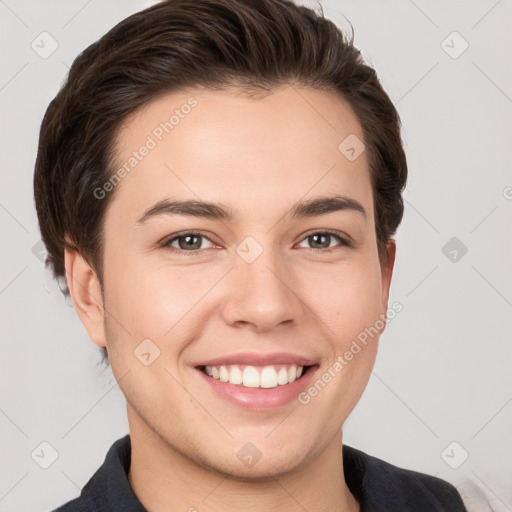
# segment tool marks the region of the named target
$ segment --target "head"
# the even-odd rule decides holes
[[[108,359],[124,393],[133,424],[146,425],[176,450],[207,466],[232,471],[237,450],[248,440],[271,456],[247,472],[277,473],[319,455],[353,409],[368,382],[382,328],[340,371],[332,370],[338,357],[346,353],[361,333],[386,316],[395,249],[393,236],[403,216],[402,192],[408,175],[398,114],[372,68],[365,64],[359,52],[334,24],[313,11],[286,0],[170,0],[129,17],[76,57],[66,82],[48,108],[42,124],[34,179],[37,214],[50,265],[56,277],[65,277],[76,309],[91,339]],[[263,354],[285,352],[309,358],[317,377],[329,371],[336,376],[314,398],[283,405],[283,410],[297,410],[272,436],[265,437],[277,420],[276,409],[244,409],[224,401],[205,387],[202,362],[243,352]],[[140,362],[141,345],[152,361],[148,366]],[[198,404],[203,396],[212,409],[209,415]]]

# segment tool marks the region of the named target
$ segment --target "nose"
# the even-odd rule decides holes
[[[294,325],[300,323],[305,311],[305,307],[300,297],[300,284],[292,269],[287,263],[284,257],[276,254],[273,250],[266,248],[257,259],[249,263],[236,253],[234,268],[229,274],[223,311],[223,318],[228,325],[241,327],[245,325],[257,332],[269,331],[281,325]]]

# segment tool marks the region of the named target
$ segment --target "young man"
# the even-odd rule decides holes
[[[402,193],[407,175],[398,114],[373,71],[335,25],[309,9],[284,0],[168,0],[127,18],[76,58],[65,85],[49,107],[42,125],[35,175],[35,196],[41,231],[55,276],[65,278],[76,310],[92,342],[102,349],[126,399],[130,434],[114,443],[105,461],[78,496],[58,511],[296,511],[465,511],[456,488],[437,478],[401,469],[342,444],[342,425],[364,392],[374,363],[378,339],[394,306],[387,303],[395,255],[394,235],[403,215]]]

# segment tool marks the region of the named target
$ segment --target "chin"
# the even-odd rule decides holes
[[[273,482],[278,478],[296,473],[301,465],[301,460],[297,458],[283,460],[285,459],[277,457],[263,457],[253,465],[246,465],[237,458],[235,462],[231,461],[224,461],[224,464],[210,463],[206,463],[207,468],[212,471],[222,474],[232,480],[240,482],[253,483],[262,482]]]

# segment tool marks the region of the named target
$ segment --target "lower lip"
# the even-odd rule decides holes
[[[279,385],[273,388],[251,388],[240,385],[234,385],[227,382],[223,382],[207,375],[202,371],[196,368],[195,369],[210,388],[220,396],[232,403],[245,408],[252,409],[271,409],[283,406],[298,398],[298,396],[310,383],[318,367],[312,365],[307,372],[293,382],[285,385]]]

